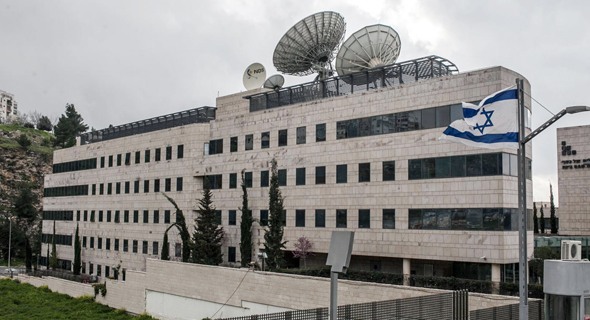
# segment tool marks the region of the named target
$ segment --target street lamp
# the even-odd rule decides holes
[[[11,279],[13,278],[13,274],[11,266],[11,231],[12,221],[9,217],[8,219],[9,223],[9,241],[8,260],[8,268],[10,273],[10,277]]]
[[[519,126],[518,173],[518,179],[519,193],[518,202],[520,214],[519,233],[519,298],[520,302],[519,309],[519,320],[528,320],[528,266],[527,243],[527,220],[526,197],[526,143],[550,126],[566,114],[573,114],[581,112],[590,111],[590,107],[586,106],[570,106],[562,110],[529,134],[525,136],[525,119],[526,109],[524,103],[524,84],[522,79],[516,79],[518,94]]]

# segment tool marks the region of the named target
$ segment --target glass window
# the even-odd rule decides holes
[[[421,179],[422,176],[421,171],[422,168],[420,159],[417,159],[413,160],[409,160],[409,167],[408,169],[409,175],[408,179],[410,180]]]
[[[131,153],[127,152],[129,153],[126,153],[125,158],[125,165],[130,165],[131,163]]]
[[[575,320],[580,319],[579,312],[580,314],[580,297],[576,296],[565,296],[549,294],[545,294],[545,301],[547,305],[545,307],[547,319]],[[585,300],[587,301],[590,299],[586,298]],[[586,306],[585,309],[586,312]]]
[[[368,118],[363,118],[359,119],[359,136],[361,137],[366,136],[370,136],[371,134],[371,128],[372,122],[370,117],[366,117]]]
[[[510,155],[510,175],[513,176],[518,176],[518,164],[517,155],[511,154]]]
[[[450,114],[450,106],[444,106],[435,108],[436,110],[436,126],[437,128],[450,126],[449,125],[451,121]]]
[[[97,249],[102,249],[102,239],[103,238],[99,237],[97,239]]]
[[[296,221],[295,226],[298,227],[305,227],[305,210],[296,210]]]
[[[483,154],[481,155],[482,159],[482,175],[497,175],[501,174],[501,168],[500,153],[490,153],[488,154]]]
[[[229,178],[229,188],[232,189],[237,188],[237,173],[230,173]]]
[[[337,139],[343,139],[347,138],[347,122],[345,121],[341,121],[343,122],[337,122]]]
[[[175,243],[175,257],[181,257],[182,255],[182,247],[181,243]]]
[[[452,156],[454,157],[450,157],[451,167],[451,177],[465,177],[466,173],[466,160],[465,156]]]
[[[347,228],[347,210],[345,209],[337,209],[336,212],[336,227],[339,228]]]
[[[336,168],[337,173],[336,176],[336,183],[347,183],[347,165],[345,164],[341,165],[337,165]]]
[[[408,121],[407,130],[413,130],[426,129],[421,126],[421,120],[423,116],[423,114],[421,110],[416,110],[408,112]]]
[[[229,210],[228,223],[230,225],[236,225],[237,222],[236,217],[236,210]]]
[[[346,121],[347,126],[346,128],[347,134],[346,138],[351,138],[358,137],[358,119],[354,119]]]
[[[469,176],[481,176],[481,155],[470,155],[466,156],[466,175]]]
[[[113,166],[113,155],[110,155],[108,159],[108,166],[111,167]]]
[[[431,158],[429,159],[422,159],[421,166],[422,164],[422,178],[424,179],[435,178],[436,176],[435,163],[436,163],[435,158]]]
[[[396,115],[394,114],[387,114],[389,115],[385,115],[381,116],[381,131],[383,134],[394,133],[396,132]]]
[[[231,137],[230,140],[230,152],[237,152],[238,150],[238,137]]]
[[[454,122],[452,121],[463,119],[463,110],[462,105],[460,102],[459,104],[455,104],[450,106],[450,122]]]
[[[166,149],[166,160],[171,160],[172,158],[172,148],[171,146],[167,146]]]
[[[245,150],[253,150],[253,135],[251,134],[245,136]]]
[[[426,129],[435,128],[436,126],[436,108],[430,108],[421,110],[422,112],[421,127],[422,129]]]
[[[148,210],[144,210],[143,213],[143,223],[148,223],[149,221],[149,212]]]
[[[171,190],[171,178],[166,178],[165,181],[165,192],[170,192]]]
[[[438,209],[437,212],[437,220],[436,225],[437,223],[437,229],[446,230],[450,230],[451,228],[451,210],[447,209]]]
[[[133,253],[137,253],[138,251],[138,242],[137,240],[133,240],[133,246],[132,244],[133,248]]]
[[[128,252],[129,248],[128,249],[129,244],[128,243],[128,239],[124,239],[123,242],[123,252]]]
[[[121,166],[122,162],[122,156],[123,155],[119,154],[117,156],[117,166]]]
[[[105,157],[103,157],[105,156],[101,157],[100,162],[100,167],[103,168],[105,167]]]
[[[154,192],[159,192],[160,190],[160,181],[159,179],[155,179],[154,182]]]
[[[113,213],[109,210],[107,211],[106,222],[111,222],[112,214]]]
[[[395,229],[395,209],[383,209],[382,226],[383,229]]]
[[[145,163],[149,163],[150,161],[150,150],[145,150],[144,161]]]
[[[124,223],[129,223],[129,210],[125,210],[124,213]]]
[[[221,225],[222,223],[222,211],[220,210],[216,210],[215,213],[215,222],[217,225]]]
[[[268,210],[261,210],[260,213],[260,225],[263,226],[268,226]]]
[[[269,148],[270,144],[270,132],[262,132],[261,135],[261,148],[263,149],[265,148]]]
[[[99,194],[102,195],[104,194],[104,185],[102,182],[99,186]]]
[[[297,136],[296,143],[299,144],[305,144],[306,142],[306,127],[298,127],[296,130]]]
[[[177,159],[179,159],[183,158],[184,154],[184,146],[182,145],[178,145],[177,148]]]
[[[92,195],[96,195],[96,184],[93,184],[92,187]]]
[[[482,209],[478,209],[472,208],[474,209],[465,209],[467,210],[466,219],[467,229],[470,230],[481,230],[482,228]]]
[[[296,171],[296,185],[305,185],[305,176],[306,172],[305,168],[297,168]]]
[[[244,175],[244,181],[247,188],[252,188],[252,172],[245,172]]]
[[[159,224],[159,210],[154,210],[153,219],[153,223],[157,224],[158,222]]]
[[[287,184],[287,170],[285,169],[282,169],[278,170],[278,182],[279,186],[286,186]]]
[[[142,253],[144,254],[148,254],[148,241],[143,241],[142,246]]]
[[[235,263],[236,261],[236,247],[228,247],[228,262],[231,263]]]
[[[359,213],[358,228],[370,228],[370,210],[366,209],[362,209],[358,211],[360,212]]]
[[[223,139],[216,139],[218,140],[213,140],[209,141],[209,155],[220,154],[224,153],[223,152]]]
[[[359,166],[359,182],[370,182],[370,163],[360,163]]]
[[[176,181],[176,191],[182,191],[183,189],[183,179],[182,177],[178,177]]]
[[[279,130],[278,133],[278,145],[279,147],[283,146],[287,146],[288,138],[287,134],[288,134],[287,128],[283,130]]]
[[[162,149],[158,148],[156,149],[155,150],[155,161],[160,161],[161,159],[161,150]]]
[[[130,192],[130,181],[126,181],[124,186],[124,190],[125,194],[129,194]]]
[[[321,209],[317,210],[315,210],[315,227],[325,227],[325,210]]]
[[[423,209],[422,212],[422,229],[436,229],[437,225],[437,213],[435,209]]]
[[[140,185],[140,181],[134,181],[134,193],[139,193]]]
[[[435,159],[435,177],[438,178],[446,178],[451,177],[451,162],[450,157],[441,157]]]
[[[138,210],[134,210],[133,215],[133,223],[138,223],[139,219],[139,212]]]
[[[101,210],[100,209],[99,214],[98,221],[101,222],[103,221],[103,211]]]
[[[316,179],[315,183],[318,184],[325,184],[326,182],[326,177],[325,166],[319,166],[321,167],[316,167]]]
[[[316,127],[316,142],[319,142],[326,141],[326,125],[325,123],[323,124],[317,124]]]
[[[382,116],[373,116],[375,117],[371,117],[371,135],[378,135],[382,133]]]
[[[451,212],[451,229],[456,230],[467,230],[466,211],[466,209],[452,209]]]
[[[261,171],[261,176],[260,187],[268,187],[269,185],[269,172],[268,170],[266,171]]]
[[[395,179],[395,161],[387,161],[383,162],[383,173],[382,177],[383,181],[394,181]]]
[[[171,214],[170,210],[165,210],[164,213],[164,223],[169,224],[170,222],[170,212]]]
[[[112,194],[112,183],[108,183],[107,186],[107,193],[108,195]]]
[[[144,193],[148,193],[149,191],[149,180],[145,180],[144,183]]]
[[[485,230],[489,230],[493,231],[500,230],[499,225],[500,217],[502,213],[500,209],[483,209],[483,229]]]
[[[282,226],[285,227],[286,227],[287,215],[287,211],[285,210],[283,210],[282,219]]]

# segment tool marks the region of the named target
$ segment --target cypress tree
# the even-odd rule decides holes
[[[32,270],[32,251],[28,235],[25,235],[25,258],[26,270],[28,271]]]
[[[242,178],[241,187],[243,192],[242,199],[242,207],[240,208],[241,214],[241,221],[240,225],[241,233],[240,245],[241,263],[241,267],[246,267],[252,260],[252,228],[253,220],[251,211],[248,206],[248,195],[244,177],[244,171],[243,169],[241,174]]]
[[[268,266],[271,270],[281,268],[284,264],[284,258],[282,248],[285,248],[286,241],[283,241],[283,212],[284,210],[282,194],[279,188],[278,179],[277,161],[273,158],[271,162],[271,174],[269,194],[269,215],[268,228],[265,233],[264,237],[265,241],[264,245],[268,260],[267,259]]]
[[[166,231],[164,234],[162,249],[161,256],[161,260],[170,260],[169,253],[169,244],[167,230]]]
[[[193,245],[190,238],[190,234],[186,225],[186,221],[182,211],[178,206],[175,201],[164,193],[161,194],[175,207],[176,211],[176,217],[177,221],[168,228],[166,232],[174,225],[178,230],[181,238],[182,244],[182,262],[189,262],[191,252]]]
[[[533,225],[534,225],[533,229],[535,234],[538,234],[539,232],[539,223],[537,213],[536,203],[533,202]]]
[[[545,233],[545,226],[544,213],[543,206],[542,204],[540,211],[540,233],[543,234]]]
[[[558,230],[557,229],[557,221],[555,213],[555,207],[553,194],[552,190],[552,186],[550,183],[550,218],[551,234],[557,234]]]
[[[203,196],[199,201],[198,215],[195,221],[193,236],[194,249],[193,254],[193,261],[197,263],[209,265],[218,265],[223,262],[223,256],[221,250],[221,245],[224,234],[223,228],[217,224],[215,213],[215,208],[213,205],[209,179],[206,175],[203,180],[204,185],[203,192]]]
[[[77,223],[76,233],[75,231],[74,248],[74,254],[73,273],[74,275],[78,275],[80,274],[81,266],[81,248],[79,236],[79,227]]]

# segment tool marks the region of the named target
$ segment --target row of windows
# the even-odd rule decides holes
[[[426,229],[449,230],[475,230],[498,231],[516,231],[518,228],[518,209],[504,208],[470,208],[466,209],[409,209],[409,229]]]
[[[72,186],[57,187],[47,188],[44,189],[44,197],[51,197],[74,196],[81,196],[88,195],[88,185],[76,185]]]
[[[295,227],[311,227],[312,225],[316,227],[322,228],[326,227],[326,210],[322,209],[316,209],[314,212],[314,219],[311,223],[306,224],[306,210],[295,210]],[[382,222],[381,227],[383,229],[395,229],[395,209],[383,209],[381,213]],[[371,228],[371,209],[360,209],[358,212],[358,228],[362,229]],[[348,209],[336,209],[336,223],[335,227],[340,228],[348,228]],[[260,210],[260,217],[259,221],[261,226],[268,226],[269,210]],[[283,226],[286,226],[287,216],[287,210],[283,211],[282,220]],[[229,225],[232,225],[232,212],[234,216],[233,225],[235,225],[235,213],[230,210],[229,213]]]
[[[159,255],[159,242],[157,241],[152,242],[151,252],[148,250],[150,249],[148,241],[141,241],[124,239],[121,242],[120,239],[116,239],[97,237],[92,237],[82,236],[82,247],[86,248],[104,250],[109,250],[126,252],[139,253],[146,254]],[[181,243],[176,243],[174,248],[176,257],[181,257],[182,247]]]
[[[131,223],[139,223],[140,219],[140,210],[133,210],[132,212],[129,210],[90,210],[92,211],[84,210],[81,218],[81,211],[77,211],[77,221],[83,221],[96,222],[96,213],[98,213],[98,222]],[[154,210],[151,216],[151,221],[156,224],[160,223],[160,210]],[[149,223],[150,219],[149,210],[143,210],[141,216],[142,223]],[[170,223],[171,211],[169,210],[165,210],[162,217],[163,223],[168,224]],[[121,218],[121,211],[123,215]],[[178,219],[177,215],[176,219]],[[83,220],[79,219],[83,218]]]
[[[129,152],[124,154],[117,154],[115,159],[114,155],[107,156],[109,157],[104,156],[100,158],[100,168],[105,168],[108,163],[108,167],[114,167],[116,159],[116,166],[127,165],[131,165],[132,159],[132,154],[133,153]],[[172,146],[167,146],[165,149],[165,160],[172,160],[173,154],[173,150]],[[177,159],[182,159],[184,156],[184,145],[178,145],[177,148],[177,154],[176,152]],[[154,154],[154,161],[161,161],[162,153],[161,148],[156,148]],[[135,150],[133,160],[134,164],[139,164],[141,160],[141,152]],[[144,163],[149,163],[151,160],[151,150],[144,150]]]
[[[92,169],[97,169],[97,161],[96,157],[91,159],[87,159],[53,164],[53,173],[58,173],[76,171]]]
[[[73,211],[43,211],[43,220],[63,220],[72,221],[73,219]]]
[[[71,246],[72,244],[72,236],[70,235],[60,235],[56,234],[55,237],[55,241],[56,245],[64,245]],[[53,234],[42,234],[42,240],[41,238],[42,243],[53,243]]]
[[[122,193],[127,194],[131,193],[131,184],[130,180],[125,182],[121,182],[94,184],[92,186],[92,196],[97,194],[102,195],[120,194]],[[164,179],[153,179],[153,188],[150,188],[150,180],[143,180],[143,192],[148,193],[151,191],[156,192],[160,192],[162,188],[166,192],[170,192],[172,188],[172,178],[168,178]],[[176,180],[176,191],[183,191],[183,178],[179,176]],[[136,180],[133,185],[133,193],[140,193],[141,185],[140,181]]]
[[[72,271],[72,264],[71,260],[68,260],[58,259],[58,264],[57,268],[60,269]],[[41,256],[39,260],[41,260],[39,262],[41,265],[48,266],[48,261],[47,257]]]

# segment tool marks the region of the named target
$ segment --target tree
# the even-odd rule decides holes
[[[543,205],[541,205],[540,214],[540,233],[543,234],[545,233],[545,221],[544,214]]]
[[[56,247],[56,240],[55,223],[55,219],[53,225],[52,245],[52,250],[50,258],[49,266],[54,270],[58,267],[58,259]]]
[[[186,221],[183,213],[178,206],[175,201],[164,193],[162,193],[167,199],[176,209],[176,222],[167,228],[166,232],[174,226],[177,228],[181,237],[182,245],[182,262],[188,262],[190,257],[191,252],[193,245],[191,241],[190,236],[188,229],[186,225]]]
[[[22,134],[17,138],[17,142],[21,147],[23,149],[28,149],[31,144],[31,143],[30,139],[25,135],[27,134]]]
[[[193,251],[193,262],[209,265],[218,265],[223,262],[223,256],[221,250],[221,246],[224,234],[223,229],[216,223],[215,208],[213,205],[209,179],[206,175],[203,179],[204,188],[203,189],[203,196],[199,201],[198,217],[195,220],[195,224],[193,235],[194,250]]]
[[[53,125],[49,117],[45,116],[41,116],[36,124],[38,130],[41,130],[49,132],[52,131],[53,127]]]
[[[169,244],[167,230],[164,234],[162,249],[161,254],[161,260],[170,260],[169,253]]]
[[[533,275],[541,279],[541,284],[544,275],[543,271],[544,267],[544,260],[552,260],[561,258],[559,253],[550,247],[539,247],[534,250],[534,259],[529,261],[529,265]]]
[[[268,228],[265,233],[264,237],[265,243],[264,242],[265,252],[268,257],[267,261],[269,269],[277,269],[283,266],[284,262],[284,258],[282,248],[285,248],[286,241],[283,241],[283,212],[284,210],[282,194],[279,188],[278,179],[277,161],[273,158],[271,162],[271,177],[269,193],[269,215]]]
[[[294,245],[295,248],[293,252],[293,257],[302,259],[304,263],[304,268],[306,268],[306,258],[309,256],[316,256],[310,251],[313,247],[313,243],[306,238],[307,237],[301,236]]]
[[[534,225],[533,229],[535,234],[538,234],[539,232],[539,223],[537,213],[536,203],[533,202],[533,225]]]
[[[555,207],[553,194],[552,190],[552,186],[550,183],[550,218],[551,234],[557,234],[558,230],[557,229],[557,220],[555,212]]]
[[[79,227],[77,223],[76,233],[75,231],[74,248],[74,254],[73,273],[74,275],[78,275],[80,274],[81,266],[81,248],[79,234]]]
[[[28,185],[23,184],[18,187],[18,192],[13,199],[12,204],[16,218],[20,221],[19,225],[22,230],[22,233],[24,237],[25,253],[25,262],[28,271],[32,268],[32,260],[31,237],[33,237],[35,232],[31,232],[38,219],[38,212],[35,206],[38,204],[38,197],[33,193]]]
[[[32,270],[32,251],[29,238],[27,237],[29,236],[25,236],[25,262],[26,270],[28,270],[28,271]]]
[[[240,243],[241,263],[241,267],[246,267],[252,260],[252,228],[253,220],[251,211],[248,206],[248,195],[244,177],[244,169],[241,174],[242,178],[241,186],[243,195],[242,196],[242,207],[240,208],[241,214],[241,221],[240,225],[241,235]]]
[[[56,137],[54,144],[54,146],[60,146],[64,148],[74,146],[76,142],[75,140],[77,136],[84,132],[88,129],[88,126],[83,123],[83,119],[81,115],[77,113],[73,104],[66,104],[66,110],[65,115],[61,115],[57,124],[54,128],[54,132]]]

